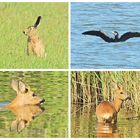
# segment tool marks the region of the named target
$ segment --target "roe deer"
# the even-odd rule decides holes
[[[123,102],[124,101],[128,99],[130,99],[130,98],[125,91],[122,85],[118,84],[115,83],[114,86],[114,92],[116,96],[113,102],[105,101],[101,102],[96,108],[96,115],[99,123],[117,123],[117,115],[120,109]]]
[[[16,80],[12,80],[11,85],[14,90],[15,90],[17,95],[15,99],[11,101],[12,102],[4,106],[5,109],[8,109],[12,111],[16,116],[16,120],[12,122],[11,126],[11,130],[15,130],[19,132],[24,128],[25,128],[25,126],[29,125],[29,124],[37,114],[39,114],[44,111],[43,110],[40,105],[45,102],[45,99],[42,99],[35,94],[35,93],[31,91],[30,87],[26,85],[25,84],[24,82]]]
[[[25,83],[21,81],[13,80],[12,80],[11,84],[12,88],[16,91],[17,96],[16,97],[12,102],[5,106],[5,108],[12,108],[16,106],[16,107],[18,106],[33,105],[39,105],[44,102],[45,102],[45,100],[40,98],[41,97],[39,97],[32,91],[31,90],[29,86],[25,85]]]
[[[28,56],[31,52],[32,53],[38,57],[44,57],[46,56],[45,51],[45,49],[41,39],[40,39],[36,30],[37,30],[37,26],[38,27],[41,20],[41,16],[38,16],[38,17],[34,25],[35,26],[30,26],[23,31],[24,34],[28,36],[27,45],[27,54]]]

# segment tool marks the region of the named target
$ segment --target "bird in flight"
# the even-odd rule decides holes
[[[114,34],[114,38],[110,37],[105,33],[101,31],[91,30],[92,31],[88,31],[81,33],[84,35],[91,35],[101,37],[104,41],[109,43],[114,42],[123,42],[131,38],[138,37],[140,37],[140,32],[127,32],[122,35],[119,37],[119,33],[117,31],[111,32]]]

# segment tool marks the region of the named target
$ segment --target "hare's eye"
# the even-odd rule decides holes
[[[123,94],[123,92],[120,92],[120,94]]]

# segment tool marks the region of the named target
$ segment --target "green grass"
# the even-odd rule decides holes
[[[68,3],[65,3],[47,2],[45,3],[1,3],[0,6],[1,27],[0,30],[1,35],[0,42],[1,49],[0,52],[0,68],[33,68],[31,69],[38,68],[52,68],[56,69],[61,68],[68,68]],[[29,26],[33,25],[36,19],[40,14],[42,16],[42,20],[40,25],[38,28],[38,33],[39,35],[42,39],[43,43],[45,46],[45,50],[47,54],[47,58],[38,58],[34,56],[27,56],[26,52],[27,44],[27,36],[26,36],[22,33],[25,28]]]

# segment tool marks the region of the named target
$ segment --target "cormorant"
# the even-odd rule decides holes
[[[117,31],[114,31],[113,33],[115,37],[113,38],[108,36],[108,35],[101,31],[97,31],[93,30],[92,31],[88,31],[81,33],[84,35],[92,35],[101,37],[103,40],[109,43],[112,42],[123,42],[131,38],[136,37],[140,37],[140,32],[127,32],[122,35],[119,37],[119,35]]]

